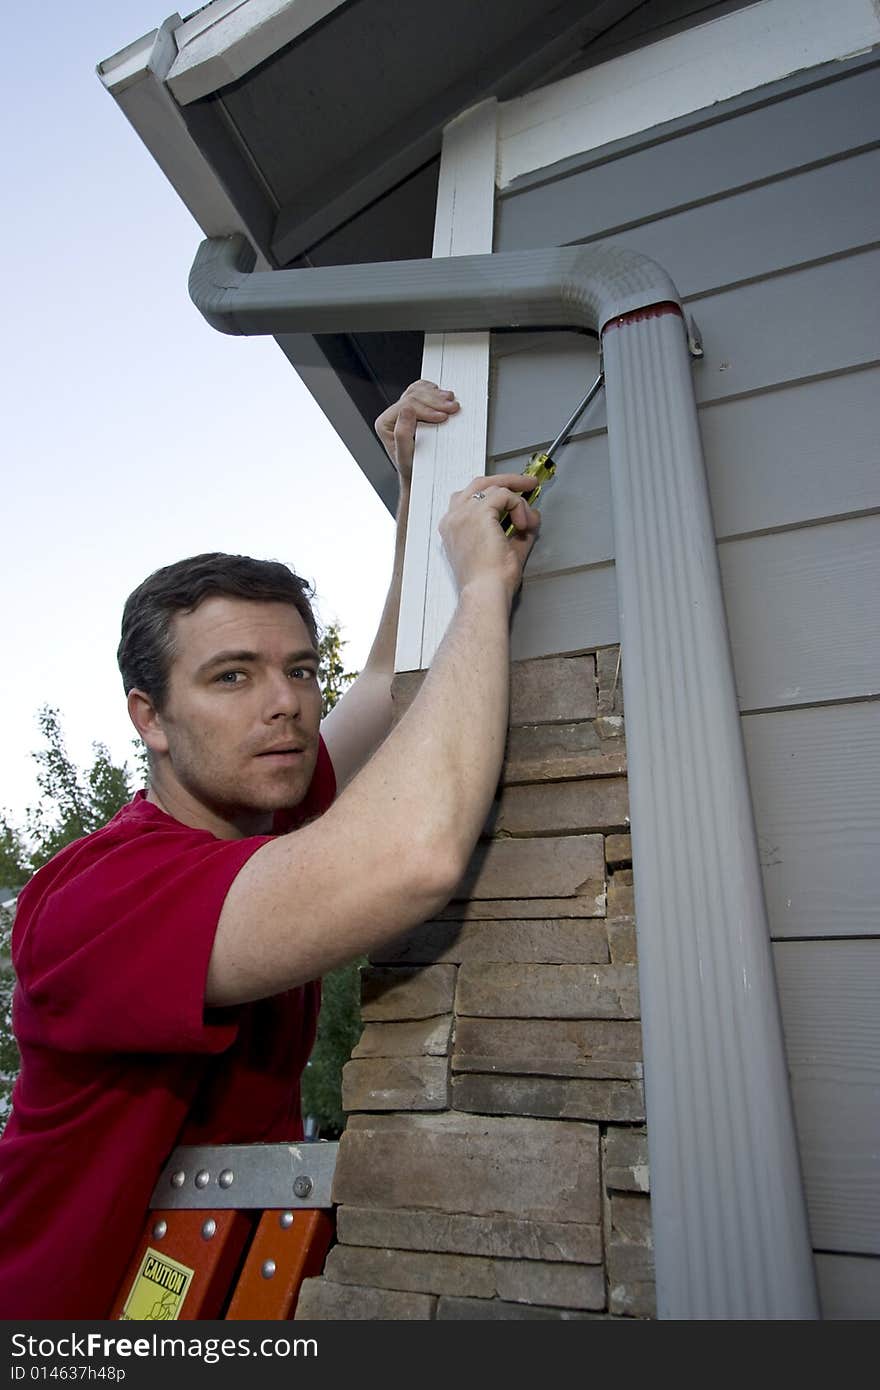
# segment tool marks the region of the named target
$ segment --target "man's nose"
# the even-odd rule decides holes
[[[287,672],[271,673],[267,693],[266,714],[267,720],[279,717],[298,717],[302,709],[302,693],[298,682],[289,676]]]

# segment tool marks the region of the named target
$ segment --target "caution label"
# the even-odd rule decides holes
[[[148,1247],[145,1253],[120,1316],[120,1320],[150,1320],[157,1321],[176,1320],[193,1277],[194,1271],[168,1256]]]

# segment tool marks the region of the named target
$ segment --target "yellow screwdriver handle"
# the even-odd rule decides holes
[[[531,456],[528,465],[523,471],[524,475],[534,477],[537,485],[531,490],[523,495],[529,505],[534,505],[540,494],[544,484],[553,478],[556,470],[556,465],[547,453],[537,452]],[[515,534],[516,528],[510,521],[510,512],[505,512],[499,519],[507,537]]]

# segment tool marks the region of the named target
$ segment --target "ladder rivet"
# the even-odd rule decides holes
[[[230,1187],[234,1180],[234,1175],[233,1171],[229,1169],[225,1169],[220,1174],[218,1178],[218,1185],[222,1188],[226,1188]]]
[[[184,1184],[187,1176],[183,1170],[178,1170],[172,1175],[170,1180],[173,1187],[178,1188],[182,1187]]]
[[[293,1224],[294,1218],[293,1213],[289,1211],[285,1211],[280,1214],[279,1219],[279,1224],[283,1229],[287,1229]]]
[[[167,1231],[167,1222],[163,1219],[156,1222],[152,1229],[152,1237],[158,1240],[163,1238]]]
[[[202,1189],[207,1186],[210,1179],[210,1176],[207,1170],[200,1170],[196,1175],[194,1181],[196,1187]]]
[[[204,1223],[201,1230],[202,1237],[206,1240],[212,1239],[216,1232],[216,1222],[213,1218],[209,1218]]]
[[[270,1259],[264,1262],[261,1269],[262,1278],[268,1279],[272,1278],[276,1271],[276,1265],[274,1261]]]
[[[306,1198],[311,1192],[313,1187],[313,1183],[310,1177],[304,1175],[296,1178],[293,1187],[295,1195],[300,1198]]]

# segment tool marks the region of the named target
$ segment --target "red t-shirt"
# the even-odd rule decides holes
[[[13,961],[17,978],[12,1015],[22,1057],[11,1113],[0,1145],[0,1318],[106,1318],[146,1218],[148,1202],[162,1166],[177,1143],[275,1141],[302,1138],[299,1079],[313,1043],[321,990],[317,981],[263,1001],[221,1010],[204,1008],[205,980],[218,917],[230,885],[242,866],[271,836],[225,841],[175,821],[139,793],[104,828],[62,850],[21,893],[13,933]],[[322,741],[310,792],[284,829],[325,811],[336,793],[332,764]]]

